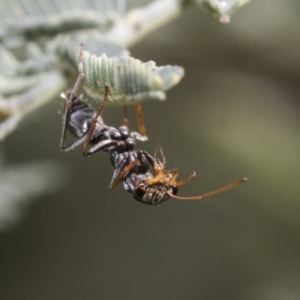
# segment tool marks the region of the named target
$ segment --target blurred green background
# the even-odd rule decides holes
[[[62,103],[58,98],[25,120],[16,132],[9,136],[2,147],[7,163],[16,164],[35,159],[55,159],[68,167],[68,183],[62,191],[45,196],[34,203],[18,226],[0,234],[0,300],[101,299],[187,299],[274,300],[300,299],[300,186],[299,181],[300,153],[300,17],[300,3],[296,0],[251,1],[234,16],[230,24],[225,26],[217,23],[207,14],[195,7],[150,35],[130,50],[133,56],[143,61],[154,60],[158,65],[177,64],[185,68],[186,75],[181,83],[169,92],[166,102],[150,102],[143,105],[149,141],[137,146],[152,153],[159,144],[164,150],[169,168],[178,168],[182,179],[195,170],[198,176],[179,191],[180,195],[198,195],[243,177],[248,176],[250,181],[226,193],[200,201],[186,201],[170,200],[159,207],[150,207],[137,202],[120,186],[111,192],[108,187],[113,172],[107,154],[99,154],[87,159],[82,157],[79,149],[66,154],[59,151]],[[104,113],[104,119],[109,125],[118,126],[122,120],[122,108],[108,108]],[[132,107],[130,111],[131,128],[137,129]]]

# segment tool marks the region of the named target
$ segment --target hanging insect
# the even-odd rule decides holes
[[[165,170],[165,158],[161,148],[160,151],[162,158],[162,162],[154,156],[154,158],[144,150],[135,150],[135,140],[145,141],[148,138],[137,132],[130,132],[125,118],[122,126],[118,129],[104,124],[101,114],[106,105],[109,92],[109,86],[105,83],[105,91],[103,101],[97,113],[83,101],[75,96],[77,90],[83,77],[82,67],[79,62],[79,75],[72,91],[68,95],[63,97],[66,101],[60,147],[64,151],[68,151],[82,144],[82,152],[84,156],[88,156],[100,151],[104,151],[110,153],[110,160],[114,170],[113,176],[111,181],[110,188],[114,188],[122,181],[125,189],[138,201],[146,204],[157,205],[171,198],[182,200],[199,200],[225,191],[245,182],[247,178],[240,179],[216,190],[197,196],[185,197],[177,196],[178,188],[188,183],[191,179],[195,177],[195,172],[184,180],[177,182],[178,172],[176,169],[170,170]],[[67,129],[73,134],[76,140],[68,146],[65,146],[66,134]]]
[[[170,170],[165,170],[165,159],[161,147],[160,151],[163,158],[162,162],[145,151],[134,149],[136,140],[145,141],[145,138],[137,132],[130,132],[127,126],[123,125],[118,129],[104,124],[101,116],[80,99],[70,95],[64,99],[71,99],[70,115],[63,131],[61,147],[62,151],[69,151],[80,145],[83,145],[83,155],[88,156],[100,151],[104,151],[109,153],[114,172],[110,186],[110,188],[114,188],[122,181],[125,189],[132,194],[135,199],[143,203],[153,205],[157,205],[171,198],[182,200],[199,200],[225,191],[245,182],[247,178],[240,179],[214,191],[197,196],[185,197],[177,196],[178,188],[184,185],[196,176],[195,172],[190,175],[187,179],[177,182],[178,172],[176,169]],[[68,146],[64,146],[65,138],[65,133],[67,129],[75,136],[76,140]],[[154,171],[149,171],[151,167]],[[87,149],[90,145],[92,147]]]

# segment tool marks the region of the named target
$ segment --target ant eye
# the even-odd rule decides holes
[[[178,192],[178,187],[175,185],[173,185],[172,188],[173,191],[172,192],[173,195],[176,195]]]
[[[138,186],[135,190],[134,192],[134,196],[139,199],[142,199],[144,197],[145,193],[145,191]]]

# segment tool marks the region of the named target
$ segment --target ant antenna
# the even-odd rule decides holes
[[[157,164],[162,165],[163,165],[164,168],[166,164],[166,159],[163,151],[161,146],[158,146],[155,150],[154,155],[154,159]],[[157,159],[158,153],[159,152],[160,152],[160,156],[162,160],[162,162],[158,157]]]
[[[210,192],[198,196],[184,197],[177,196],[171,193],[168,193],[170,197],[180,200],[201,200],[204,198],[212,196],[226,191],[230,189],[235,187],[240,184],[243,183],[248,180],[248,178],[245,178],[238,180],[228,184],[225,186]]]

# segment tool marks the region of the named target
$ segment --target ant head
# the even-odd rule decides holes
[[[195,178],[196,174],[194,171],[190,176],[183,180],[177,182],[177,178],[179,174],[178,170],[175,169],[171,170],[166,170],[165,167],[166,161],[162,150],[159,146],[156,150],[154,157],[154,176],[143,181],[146,187],[143,189],[148,191],[151,188],[155,188],[160,190],[164,189],[165,194],[164,198],[168,197],[169,198],[174,198],[180,200],[202,200],[203,198],[211,196],[225,191],[234,187],[247,180],[246,178],[233,182],[221,188],[205,194],[197,196],[185,197],[177,196],[178,188],[188,183],[191,179]],[[157,157],[157,153],[159,149],[162,159],[162,163]]]
[[[145,204],[154,205],[154,206],[166,201],[170,199],[170,195],[174,193],[174,192],[177,193],[177,189],[176,192],[173,187],[169,187],[161,185],[156,185],[148,186],[143,182],[141,182],[135,189],[133,193],[133,195],[136,200]]]

